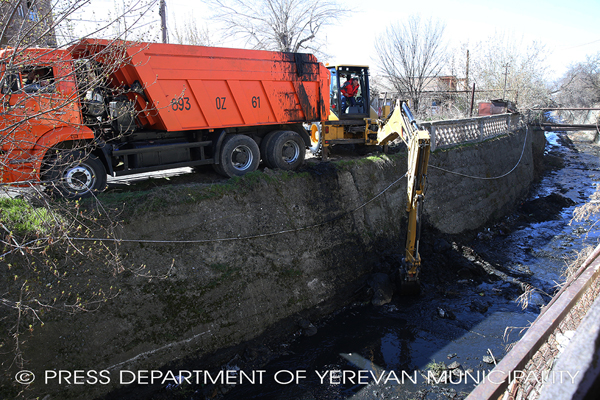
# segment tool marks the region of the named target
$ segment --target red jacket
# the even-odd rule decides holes
[[[353,81],[346,81],[342,87],[341,92],[345,97],[353,97],[357,94],[359,87],[359,85],[353,85]]]

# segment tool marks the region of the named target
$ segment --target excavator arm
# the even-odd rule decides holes
[[[408,221],[402,281],[403,290],[413,292],[419,290],[419,275],[421,260],[419,252],[419,246],[425,186],[430,150],[430,136],[428,132],[419,128],[406,102],[398,100],[394,109],[387,119],[380,123],[378,133],[378,140],[380,144],[385,146],[396,138],[400,137],[408,147],[407,191],[407,207]]]

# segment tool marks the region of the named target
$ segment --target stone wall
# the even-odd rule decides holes
[[[429,189],[426,194],[425,212],[431,224],[444,233],[455,234],[477,229],[491,221],[499,218],[511,210],[528,192],[531,182],[535,179],[536,168],[541,168],[540,162],[542,158],[545,141],[543,132],[523,129],[519,133],[489,140],[480,145],[467,145],[433,153],[430,161],[428,185]]]
[[[72,315],[46,316],[45,327],[36,330],[23,346],[28,369],[39,375],[50,369],[110,370],[115,383],[120,370],[157,369],[175,360],[198,356],[257,337],[278,321],[291,320],[310,310],[315,315],[324,314],[350,301],[355,290],[373,270],[383,250],[391,248],[402,254],[406,200],[406,157],[402,154],[311,165],[305,172],[295,174],[272,172],[256,173],[230,183],[210,186],[168,186],[152,190],[128,210],[122,226],[122,238],[131,240],[120,245],[119,253],[127,271],[107,279],[122,291],[97,311]],[[534,158],[543,152],[543,134],[521,131],[481,143],[437,152],[431,156],[426,199],[426,220],[441,232],[454,234],[476,229],[511,210],[527,192],[534,177]],[[114,387],[110,385],[47,386],[40,380],[29,386],[32,394],[60,393],[53,398],[92,398]],[[475,177],[493,178],[509,173],[506,177],[494,179],[475,179],[443,171],[439,168]],[[99,279],[95,272],[88,272],[90,279]]]

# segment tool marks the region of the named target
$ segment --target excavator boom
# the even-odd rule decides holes
[[[407,206],[408,222],[402,283],[412,287],[411,291],[418,286],[421,260],[419,252],[419,246],[425,188],[430,149],[430,136],[428,131],[419,128],[406,102],[398,100],[393,111],[388,118],[380,123],[378,133],[378,142],[384,146],[399,137],[404,141],[408,149],[407,190]]]

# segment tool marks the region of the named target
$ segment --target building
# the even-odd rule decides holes
[[[55,47],[57,45],[52,12],[51,0],[0,0],[0,47],[12,46]]]

